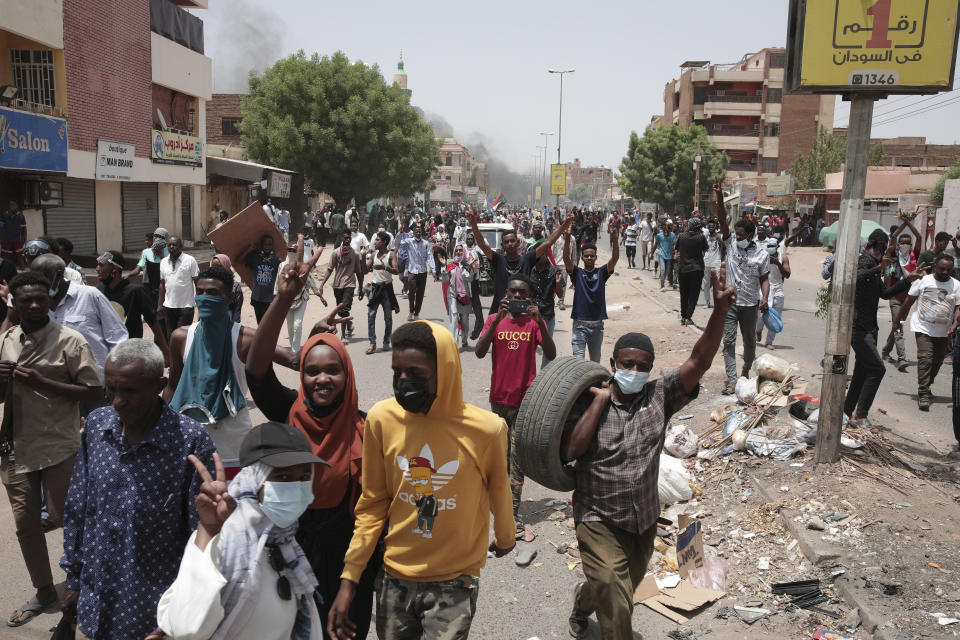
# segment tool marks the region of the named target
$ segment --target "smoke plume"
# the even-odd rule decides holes
[[[284,30],[283,18],[279,14],[264,8],[263,4],[254,0],[229,0],[229,5],[219,12],[219,24],[216,34],[216,49],[211,55],[214,67],[214,92],[219,93],[246,93],[248,89],[248,74],[252,70],[259,74],[283,56],[282,42]]]

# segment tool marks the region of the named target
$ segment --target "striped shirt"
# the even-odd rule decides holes
[[[429,242],[422,238],[411,237],[402,242],[402,246],[406,246],[408,259],[407,266],[407,271],[411,274],[419,274],[429,272],[433,272],[432,248]]]

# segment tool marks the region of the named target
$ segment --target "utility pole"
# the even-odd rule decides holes
[[[851,339],[854,301],[870,138],[876,96],[856,94],[852,97],[849,122],[838,235],[836,242],[831,300],[827,322],[819,423],[816,445],[816,463],[836,463],[840,457],[840,441]]]
[[[539,135],[544,136],[544,156],[543,173],[541,187],[542,203],[546,204],[546,197],[545,188],[548,183],[546,180],[546,171],[547,157],[546,150],[549,145],[548,138],[554,135],[552,132],[540,132]]]
[[[697,145],[697,151],[695,156],[694,165],[695,173],[696,171],[695,186],[694,210],[698,210],[700,202],[700,176],[701,154],[701,141],[698,140]]]

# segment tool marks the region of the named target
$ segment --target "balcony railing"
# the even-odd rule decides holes
[[[759,131],[754,130],[732,129],[726,129],[718,127],[708,128],[708,135],[715,136],[727,136],[750,137],[759,137]]]
[[[723,95],[707,95],[706,102],[744,103],[762,103],[762,97],[760,96]]]
[[[2,106],[17,110],[58,117],[65,117],[63,110],[59,107],[40,104],[26,101],[15,97],[8,105],[5,101]]]

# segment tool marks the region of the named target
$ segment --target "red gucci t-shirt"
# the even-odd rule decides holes
[[[525,315],[515,319],[508,315],[497,324],[491,345],[492,357],[492,369],[490,395],[490,403],[515,407],[519,407],[526,392],[536,375],[536,348],[543,342],[539,326],[533,319]],[[489,315],[483,329],[485,333],[495,319],[496,315]]]

